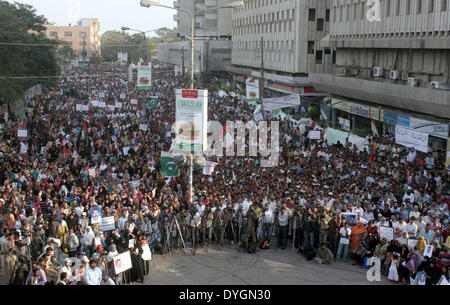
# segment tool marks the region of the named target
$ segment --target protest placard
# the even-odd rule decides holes
[[[103,231],[110,231],[115,230],[115,221],[114,216],[109,216],[107,217],[103,217],[102,220],[101,226]]]
[[[151,251],[148,245],[149,244],[144,244],[146,245],[142,245],[143,252],[141,256],[144,261],[147,261],[152,259],[152,256]]]
[[[128,156],[128,154],[130,147],[123,147],[123,152],[124,156]]]
[[[309,134],[309,139],[314,140],[319,140],[321,137],[321,133],[318,129],[317,132],[315,129],[314,131],[310,131]]]
[[[116,255],[113,259],[115,273],[116,275],[132,268],[132,265],[130,253],[129,251],[128,251],[121,254]]]
[[[18,137],[26,137],[24,138],[28,137],[28,133],[27,130],[22,129],[18,129],[17,131],[18,133]]]
[[[380,239],[385,238],[389,241],[393,239],[394,234],[393,232],[393,228],[381,226],[380,229]]]
[[[148,125],[146,124],[140,124],[139,127],[140,130],[147,131],[148,129]]]

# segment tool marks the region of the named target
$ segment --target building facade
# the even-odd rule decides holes
[[[233,71],[236,75],[239,82],[247,75],[259,76],[257,71],[261,68],[261,43],[263,50],[263,61],[264,69],[274,82],[270,86],[266,84],[268,88],[284,94],[290,92],[301,92],[309,83],[308,75],[315,72],[319,73],[331,71],[333,62],[333,49],[329,47],[321,48],[319,42],[327,35],[330,26],[329,21],[330,13],[328,0],[246,0],[245,7],[233,9],[232,24],[232,37],[233,42],[232,59]],[[271,88],[277,83],[279,88]]]
[[[330,0],[331,17],[329,35],[320,42],[321,47],[328,47],[336,49],[336,61],[331,72],[311,74],[311,81],[315,88],[331,93],[330,105],[333,110],[333,121],[347,119],[351,122],[351,128],[365,128],[370,130],[370,122],[373,118],[380,131],[393,133],[396,125],[400,125],[428,133],[434,139],[445,145],[448,135],[450,112],[450,87],[449,83],[450,63],[450,0],[377,0],[375,6],[370,6],[367,0]]]
[[[101,46],[100,23],[99,19],[85,18],[81,18],[76,25],[63,26],[59,26],[54,23],[45,24],[46,29],[45,34],[48,39],[56,39],[68,42],[75,54],[81,57],[83,50],[86,50],[86,59],[94,55],[101,56]]]
[[[331,0],[331,24],[329,36],[321,41],[321,45],[336,48],[336,63],[332,73],[316,74],[312,76],[314,85],[333,94],[386,106],[395,107],[418,113],[444,118],[450,118],[450,93],[447,89],[450,75],[450,0],[379,0],[379,21],[373,21],[368,15],[373,8],[368,7],[366,1],[358,0]]]
[[[230,4],[234,0],[178,0],[173,2],[173,6],[176,8],[181,8],[190,12],[207,10],[209,11],[197,13],[195,17],[195,37],[201,37],[230,38],[232,30],[231,27],[231,9],[227,8],[215,10],[209,10],[209,9]],[[191,33],[190,34],[191,22],[190,15],[182,11],[179,11],[174,15],[174,19],[177,23],[176,30],[180,37],[190,37]]]
[[[220,73],[228,71],[231,65],[231,16],[232,10],[229,8],[225,8],[210,10],[209,9],[226,5],[234,1],[232,0],[180,0],[174,1],[173,6],[191,12],[197,12],[195,18],[195,39],[194,62],[195,72]],[[177,22],[177,26],[175,30],[185,40],[180,42],[162,43],[158,43],[158,60],[166,64],[177,65],[177,70],[181,71],[182,67],[189,70],[191,63],[190,32],[191,24],[190,15],[182,11],[178,10],[174,18]],[[209,10],[207,12],[198,12],[202,10]]]

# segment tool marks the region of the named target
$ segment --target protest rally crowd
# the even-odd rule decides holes
[[[425,154],[396,144],[392,137],[369,137],[369,144],[360,149],[350,143],[327,145],[326,141],[309,140],[308,133],[315,126],[301,126],[290,120],[280,120],[280,154],[278,166],[263,168],[259,157],[212,156],[207,159],[219,163],[208,176],[199,170],[194,173],[194,199],[189,202],[187,169],[182,168],[178,177],[161,177],[160,154],[171,150],[175,116],[175,89],[186,88],[188,84],[172,72],[154,68],[151,90],[137,90],[125,82],[127,77],[122,68],[100,65],[67,71],[48,92],[48,96],[28,101],[29,112],[25,120],[10,113],[0,120],[3,125],[0,150],[0,238],[1,262],[4,284],[24,285],[120,285],[143,281],[150,271],[148,259],[144,259],[145,249],[149,248],[153,254],[200,249],[213,244],[221,247],[230,244],[249,253],[270,248],[278,251],[293,248],[308,259],[321,264],[332,264],[349,260],[367,269],[371,257],[379,258],[382,275],[395,282],[432,285],[449,279],[449,177],[444,167],[445,154],[439,150]],[[208,88],[211,93],[208,106],[209,121],[252,121],[255,108],[239,97],[217,96],[215,88]],[[117,274],[115,258],[129,251],[131,258],[131,268]],[[27,137],[17,137],[20,130],[27,130]],[[158,103],[150,104],[150,98],[156,96]],[[88,109],[78,108],[83,103]],[[266,119],[273,120],[268,112]]]

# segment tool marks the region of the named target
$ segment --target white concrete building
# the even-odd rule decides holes
[[[307,76],[314,72],[331,72],[333,61],[333,50],[329,47],[323,48],[319,46],[319,41],[326,36],[329,30],[329,22],[330,12],[327,0],[246,0],[244,8],[233,9],[232,22],[233,31],[232,36],[233,45],[232,56],[233,71],[237,76],[239,81],[242,81],[242,77],[251,74],[255,76],[261,67],[261,37],[263,37],[264,61],[264,68],[267,73],[272,74],[274,84],[278,83],[289,87],[273,89],[280,92],[287,91],[297,92],[309,83]]]
[[[195,45],[194,60],[195,72],[207,72],[212,73],[217,72],[228,71],[231,65],[231,16],[232,12],[231,8],[225,8],[213,10],[208,9],[226,5],[234,1],[232,0],[178,0],[173,3],[174,7],[183,9],[192,12],[197,12],[195,18]],[[191,22],[190,15],[182,11],[177,11],[173,18],[177,21],[176,33],[186,40],[174,43],[162,43],[158,44],[158,59],[163,63],[176,65],[181,69],[184,59],[184,67],[189,69],[191,60],[190,41],[191,32],[190,34]],[[198,12],[206,9],[208,12]]]
[[[313,85],[320,89],[345,98],[373,103],[382,106],[393,107],[446,119],[450,118],[450,91],[448,91],[450,74],[450,0],[380,0],[379,21],[373,21],[367,11],[376,9],[368,7],[366,0],[330,0],[331,15],[329,36],[320,42],[321,47],[336,48],[336,62],[332,73],[312,74]]]

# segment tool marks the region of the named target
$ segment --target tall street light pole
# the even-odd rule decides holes
[[[191,21],[191,30],[190,28],[191,36],[191,58],[190,85],[190,89],[194,89],[194,47],[195,41],[194,43],[195,21],[195,16],[200,13],[203,12],[220,9],[221,8],[235,8],[244,6],[244,1],[238,1],[222,6],[220,6],[203,10],[197,10],[193,12],[180,8],[176,8],[160,4],[159,2],[148,0],[140,0],[140,6],[150,8],[148,7],[155,6],[180,11],[187,13],[190,17]]]
[[[195,42],[194,38],[195,26],[195,16],[199,13],[222,8],[227,8],[244,7],[244,1],[239,1],[231,3],[227,5],[203,10],[197,10],[193,12],[180,8],[176,8],[160,4],[159,2],[148,0],[140,0],[140,6],[150,8],[151,6],[155,6],[180,11],[187,13],[190,17],[191,25],[190,34],[191,32],[191,44],[190,85],[190,90],[194,89],[194,46]],[[194,164],[199,164],[199,159],[194,159],[192,152],[187,156],[187,159],[184,164],[188,162],[189,170],[189,178],[188,182],[189,184],[188,188],[189,192],[189,200],[192,204],[193,198],[193,176]]]
[[[143,44],[144,50],[144,61],[147,62],[147,47],[146,49],[147,44],[146,33],[159,30],[160,29],[156,29],[145,31],[138,30],[129,28],[130,27],[121,27],[122,31],[133,31],[137,32],[141,34],[143,34],[144,38],[144,46]]]

